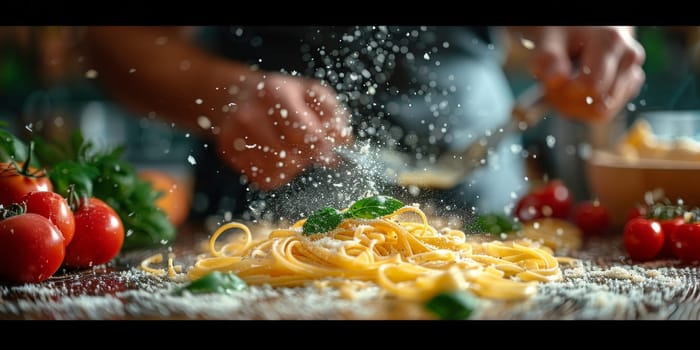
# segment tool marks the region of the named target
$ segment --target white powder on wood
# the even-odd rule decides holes
[[[418,303],[408,303],[385,297],[376,285],[360,289],[352,300],[342,298],[339,289],[309,286],[300,288],[274,288],[267,286],[253,286],[243,291],[231,294],[185,294],[178,297],[172,292],[183,284],[150,275],[135,268],[124,271],[108,271],[98,268],[74,275],[56,276],[42,283],[17,286],[0,286],[0,318],[19,319],[296,319],[416,319],[431,318]],[[505,302],[483,299],[473,317],[479,319],[695,319],[700,317],[700,295],[697,288],[700,270],[697,266],[676,266],[678,261],[662,260],[639,264],[629,263],[617,253],[585,257],[575,266],[562,266],[563,281],[538,284],[538,294],[528,300],[513,302]]]

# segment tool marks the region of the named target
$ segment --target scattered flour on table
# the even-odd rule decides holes
[[[359,293],[355,300],[341,299],[339,290],[331,288],[321,289],[312,286],[296,288],[274,288],[267,286],[252,286],[244,291],[228,295],[224,294],[173,295],[173,291],[183,284],[152,276],[136,269],[111,273],[112,283],[122,284],[122,288],[111,290],[109,284],[95,279],[91,280],[100,295],[86,295],[73,289],[76,284],[86,283],[84,278],[72,277],[50,285],[42,284],[15,286],[0,286],[0,314],[22,319],[121,319],[125,318],[148,319],[323,319],[424,318],[428,317],[416,304],[398,314],[392,313],[398,303],[378,298],[380,291],[378,287],[370,287]],[[538,284],[538,293],[530,299],[522,302],[505,302],[484,300],[474,318],[481,319],[665,319],[672,315],[677,301],[697,303],[697,267],[667,267],[662,264],[625,265],[620,263],[603,267],[583,259],[577,266],[563,266],[563,281]]]
[[[694,275],[691,267],[678,268],[672,267],[652,267],[645,265],[617,265],[602,267],[584,260],[577,266],[563,268],[564,280],[556,282],[538,284],[538,294],[527,301],[509,307],[507,317],[527,319],[554,318],[559,319],[666,319],[675,309],[672,302],[688,296],[688,287],[694,285],[692,281],[685,281]],[[486,313],[485,318],[503,318],[507,315],[496,308]]]
[[[71,295],[70,288],[32,284],[8,287],[0,285],[0,296],[5,296],[6,301],[0,297],[0,314],[14,315],[18,318],[41,319],[111,319],[134,318],[195,319],[199,318],[216,319],[328,319],[349,318],[370,319],[376,314],[376,310],[359,306],[368,299],[376,297],[379,293],[379,287],[371,287],[358,294],[358,298],[354,300],[341,299],[338,289],[325,289],[321,292],[318,288],[312,286],[297,288],[273,288],[269,286],[251,286],[244,291],[231,294],[199,294],[195,295],[188,293],[178,296],[172,293],[183,284],[155,277],[135,269],[115,273],[117,279],[130,284],[139,289],[131,289],[104,295]],[[11,299],[11,294],[30,295],[31,299],[24,298],[16,300]]]

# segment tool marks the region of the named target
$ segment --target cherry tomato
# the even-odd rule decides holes
[[[32,283],[44,281],[53,275],[60,267],[65,255],[64,239],[59,230],[46,217],[33,213],[26,213],[9,217],[0,222],[0,281],[15,283]]]
[[[22,201],[26,204],[27,212],[39,214],[49,219],[61,232],[64,238],[64,245],[67,246],[73,239],[75,228],[75,221],[73,213],[69,206],[67,200],[57,193],[53,192],[30,192],[23,197]]]
[[[675,233],[676,229],[682,225],[685,224],[685,220],[681,217],[677,217],[677,218],[662,220],[659,222],[664,233],[664,244],[659,256],[664,257],[671,257],[676,255],[673,252],[673,243],[672,238]]]
[[[565,186],[561,180],[552,180],[543,186],[530,192],[521,198],[516,205],[515,214],[521,222],[525,222],[544,217],[551,217],[564,219],[568,216],[572,203],[572,198],[569,189]]]
[[[539,208],[543,207],[542,206],[539,197],[531,193],[528,193],[520,199],[516,205],[515,212],[515,216],[522,222],[527,222],[543,217],[541,213]]]
[[[597,201],[585,201],[576,205],[573,211],[573,219],[575,224],[587,235],[597,235],[606,233],[610,227],[610,215],[608,209]]]
[[[0,204],[6,207],[14,203],[19,203],[24,195],[33,191],[53,191],[53,187],[48,177],[42,172],[38,172],[34,169],[30,167],[26,174],[21,173],[21,169],[17,169],[13,163],[0,163]]]
[[[671,245],[674,255],[684,262],[700,261],[700,223],[695,222],[693,223],[685,223],[677,227],[671,236]]]
[[[75,211],[75,233],[72,242],[67,246],[64,266],[78,268],[85,268],[109,262],[113,258],[117,255],[122,246],[124,238],[124,226],[117,213],[108,205],[101,200],[93,197],[89,199]]]
[[[626,223],[623,232],[623,244],[627,252],[632,259],[640,261],[645,261],[653,259],[658,255],[662,248],[664,243],[664,234],[659,223],[656,221],[643,218],[634,218]]]

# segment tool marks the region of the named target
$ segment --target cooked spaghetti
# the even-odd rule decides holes
[[[330,232],[305,236],[301,229],[306,219],[296,222],[288,229],[275,229],[265,239],[255,240],[249,228],[241,223],[232,222],[220,226],[210,238],[208,254],[200,256],[188,273],[190,279],[199,278],[214,270],[234,272],[249,285],[298,286],[313,282],[331,284],[347,291],[350,285],[376,284],[391,295],[407,300],[424,300],[442,291],[451,290],[468,290],[482,297],[498,299],[524,299],[536,294],[536,283],[560,280],[562,275],[559,265],[560,259],[553,256],[551,249],[529,240],[480,242],[468,240],[464,232],[453,229],[438,230],[429,224],[425,215],[418,207],[405,206],[392,214],[375,219],[343,219],[339,226]],[[224,244],[217,250],[217,241],[222,234],[231,229],[238,229],[244,232],[243,238]],[[401,219],[409,213],[417,214],[421,219],[418,223]]]

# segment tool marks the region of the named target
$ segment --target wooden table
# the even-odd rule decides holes
[[[371,295],[353,301],[342,299],[334,292],[320,292],[315,287],[274,289],[269,287],[256,287],[236,295],[205,295],[175,296],[172,292],[182,284],[143,273],[135,267],[142,259],[157,252],[168,253],[167,248],[130,252],[122,255],[110,265],[77,272],[60,272],[47,281],[34,285],[12,286],[0,286],[0,319],[281,319],[432,319],[419,304],[387,299],[379,299]],[[540,285],[537,295],[529,300],[516,302],[504,302],[483,300],[474,318],[485,319],[700,319],[700,267],[682,264],[676,260],[658,260],[642,264],[630,262],[621,250],[619,235],[587,240],[582,250],[574,254],[583,263],[578,267],[563,267],[564,281]],[[186,266],[195,260],[195,253],[207,236],[202,225],[192,224],[182,229],[173,248],[177,261]]]

